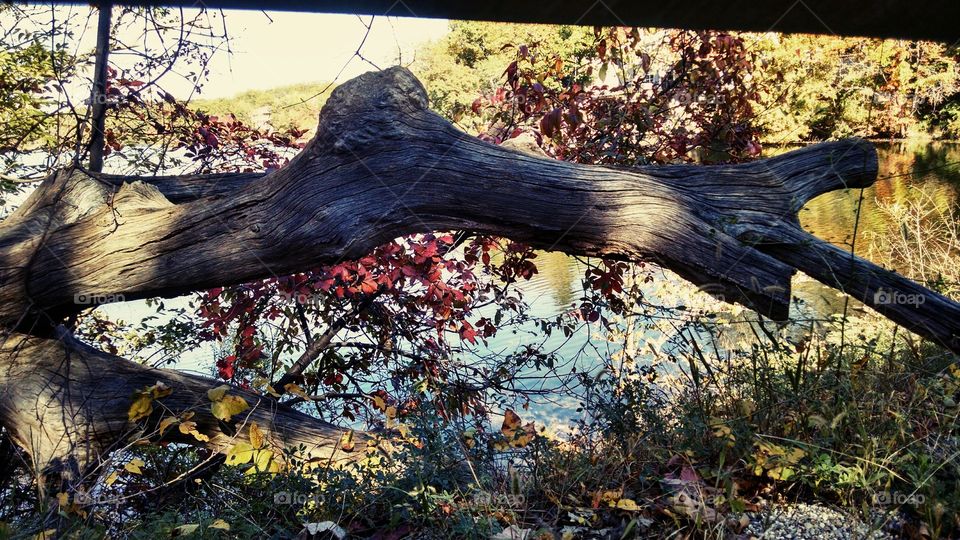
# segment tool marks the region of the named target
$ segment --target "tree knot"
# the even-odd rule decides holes
[[[407,68],[397,66],[382,71],[366,73],[341,85],[334,90],[321,111],[316,141],[325,149],[338,153],[358,153],[370,144],[387,140],[400,140],[414,133],[416,129],[404,122],[404,118],[418,115],[427,111],[428,100],[425,88]]]

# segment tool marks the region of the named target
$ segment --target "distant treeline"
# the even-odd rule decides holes
[[[766,142],[798,142],[854,135],[875,138],[960,138],[960,49],[938,43],[806,35],[741,34],[753,56],[750,71],[760,95],[754,104],[755,121],[762,130]],[[414,69],[428,87],[435,109],[469,124],[471,105],[479,93],[494,91],[503,81],[505,68],[517,57],[517,47],[526,44],[534,54],[561,59],[573,82],[583,75],[583,65],[599,66],[597,32],[590,28],[576,27],[466,22],[453,22],[450,33],[418,54]],[[656,46],[641,57],[623,59],[626,70],[645,61],[667,65],[673,60]],[[624,75],[612,69],[602,82],[613,85]],[[638,30],[640,40],[670,30]],[[594,70],[593,83],[598,83],[602,71]]]
[[[937,43],[805,35],[767,34],[742,34],[754,55],[751,74],[756,81],[760,96],[755,105],[756,119],[768,142],[798,142],[854,135],[875,138],[960,138],[960,49]],[[450,118],[470,124],[471,104],[482,94],[493,92],[503,83],[504,73],[521,45],[535,48],[537,54],[561,58],[570,69],[596,60],[593,29],[576,27],[469,22],[452,22],[450,33],[440,40],[422,47],[411,67],[428,87],[434,108]],[[327,82],[244,92],[230,98],[197,101],[198,106],[214,114],[235,113],[239,119],[254,124],[267,121],[275,128],[293,127],[312,130],[326,96]],[[591,83],[601,83],[595,75]]]
[[[197,107],[213,115],[226,116],[232,113],[241,121],[256,126],[267,124],[276,129],[296,128],[314,131],[319,112],[333,86],[326,82],[317,82],[292,85],[265,90],[249,90],[228,98],[198,100],[194,102]]]

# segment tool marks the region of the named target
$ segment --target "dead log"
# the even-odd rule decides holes
[[[397,236],[431,231],[466,230],[509,237],[541,248],[581,255],[655,261],[728,301],[739,302],[776,319],[788,315],[791,276],[797,269],[861,300],[902,325],[956,352],[960,350],[960,305],[895,274],[819,240],[800,229],[796,213],[808,200],[831,190],[871,185],[877,174],[875,148],[863,140],[848,140],[821,144],[762,161],[734,166],[656,166],[628,169],[573,164],[524,154],[468,136],[428,109],[425,89],[405,68],[394,68],[358,77],[335,90],[323,109],[316,136],[288,166],[266,175],[253,174],[167,177],[121,177],[68,169],[49,177],[19,210],[0,225],[0,323],[11,331],[0,361],[8,375],[0,379],[0,420],[45,463],[71,456],[85,464],[110,444],[93,445],[92,451],[79,451],[77,442],[96,436],[109,444],[128,429],[123,418],[129,405],[127,376],[141,382],[162,377],[126,362],[55,340],[57,322],[98,302],[167,296],[290,273],[360,255]],[[307,417],[274,413],[273,421],[288,426],[296,420],[312,442],[328,446],[341,432]],[[69,395],[113,395],[99,399],[97,413],[110,421],[76,413]],[[163,372],[162,376],[193,393],[214,383]],[[911,303],[885,302],[910,294],[923,299]]]
[[[11,438],[32,456],[38,469],[76,479],[98,463],[108,450],[129,446],[148,440],[199,444],[193,436],[180,433],[176,425],[160,434],[158,428],[162,419],[190,412],[197,431],[210,439],[205,446],[224,453],[239,441],[249,441],[249,427],[254,423],[261,427],[274,445],[296,450],[300,459],[318,461],[325,465],[362,457],[370,438],[363,434],[350,435],[353,448],[343,448],[342,441],[348,431],[285,406],[272,399],[238,388],[229,389],[229,394],[244,399],[249,407],[225,424],[213,415],[208,391],[222,384],[207,378],[172,370],[148,368],[93,348],[74,339],[62,328],[55,340],[20,334],[8,334],[0,347],[0,423],[8,427]],[[158,383],[170,389],[170,394],[154,401],[149,417],[134,423],[127,420],[134,393]]]

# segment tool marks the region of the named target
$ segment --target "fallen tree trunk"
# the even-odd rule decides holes
[[[249,426],[255,423],[263,429],[273,445],[296,450],[300,459],[334,463],[362,456],[370,438],[363,434],[350,435],[353,448],[343,448],[341,443],[348,431],[282,405],[275,400],[237,388],[229,389],[229,394],[243,399],[249,408],[239,413],[227,425],[213,415],[208,391],[220,384],[207,378],[165,369],[151,369],[100,351],[75,340],[62,328],[56,340],[19,334],[8,335],[0,348],[0,420],[16,443],[33,457],[37,469],[75,479],[91,471],[109,450],[148,440],[198,444],[199,440],[178,430],[176,424],[160,433],[159,426],[163,419],[190,413],[197,432],[209,438],[204,445],[223,453],[240,441],[250,442]],[[153,412],[138,422],[129,422],[128,415],[135,393],[161,383],[171,393],[153,402]]]
[[[17,212],[0,225],[0,324],[32,337],[12,334],[0,360],[10,370],[0,381],[0,420],[46,464],[71,455],[85,464],[110,444],[97,444],[91,452],[78,452],[77,442],[94,435],[108,443],[123,434],[130,394],[110,390],[117,398],[99,400],[98,410],[109,422],[76,413],[67,393],[94,396],[104,383],[93,377],[74,378],[73,374],[94,368],[118,385],[125,378],[166,378],[184,388],[183,396],[216,385],[213,381],[143,371],[128,362],[87,351],[76,355],[76,343],[36,341],[55,338],[55,323],[93,303],[172,295],[294,272],[346,258],[354,258],[397,236],[439,230],[467,230],[509,237],[545,249],[634,260],[653,260],[728,301],[739,302],[773,318],[787,317],[791,276],[798,269],[869,304],[891,319],[955,351],[960,351],[960,305],[893,273],[848,254],[800,230],[796,212],[813,197],[832,190],[870,185],[876,178],[877,160],[873,146],[859,139],[826,143],[765,160],[734,166],[669,166],[626,169],[579,165],[527,155],[469,137],[428,109],[425,89],[406,69],[396,68],[360,76],[336,89],[323,109],[317,135],[287,167],[266,175],[253,174],[168,177],[128,177],[92,174],[78,169],[64,170],[46,180]],[[341,433],[330,426],[297,415],[320,445],[329,446]],[[918,294],[924,301],[908,303],[886,302],[888,295]],[[17,377],[30,377],[31,390],[15,390]],[[287,412],[270,417],[282,426],[295,421]],[[36,405],[39,424],[30,424],[30,408]],[[50,398],[39,408],[37,392]],[[46,366],[29,374],[29,365]],[[67,428],[48,429],[56,421]]]

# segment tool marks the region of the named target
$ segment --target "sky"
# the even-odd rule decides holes
[[[250,89],[264,89],[304,82],[330,81],[353,55],[362,40],[371,17],[365,16],[272,12],[242,11],[235,10],[225,12],[232,54],[221,54],[213,60],[210,79],[204,90],[204,97],[225,97]],[[414,58],[416,47],[447,34],[448,24],[447,20],[388,17],[375,17],[370,33],[363,45],[362,55],[381,67],[397,64],[398,54],[406,65]],[[355,57],[341,76],[341,81],[375,68]]]
[[[400,62],[406,65],[414,59],[417,47],[447,34],[448,20],[305,13],[234,10],[212,10],[207,13],[218,31],[225,26],[229,41],[229,51],[221,50],[211,57],[209,78],[203,88],[202,98],[228,97],[249,89],[265,89],[305,82],[330,82],[347,65],[339,79],[343,81],[375,68],[359,58],[351,58],[363,41],[362,55],[381,68]],[[20,11],[10,10],[0,11],[0,33],[12,27],[30,29],[49,28],[52,16],[58,21],[68,21],[74,34],[69,38],[73,54],[93,53],[96,37],[97,11],[86,4],[62,5],[54,7],[35,5]],[[172,74],[164,77],[161,86],[178,98],[188,97],[193,84]],[[126,43],[137,44],[144,28],[142,17],[137,24],[119,28],[115,36]],[[110,61],[121,67],[131,66],[138,58],[115,51]],[[90,72],[86,81],[76,80],[70,93],[88,94]],[[184,9],[184,19],[191,20],[199,9]],[[114,9],[114,23],[119,19],[119,8]],[[370,33],[363,39],[372,21]],[[120,21],[131,21],[130,16]]]

